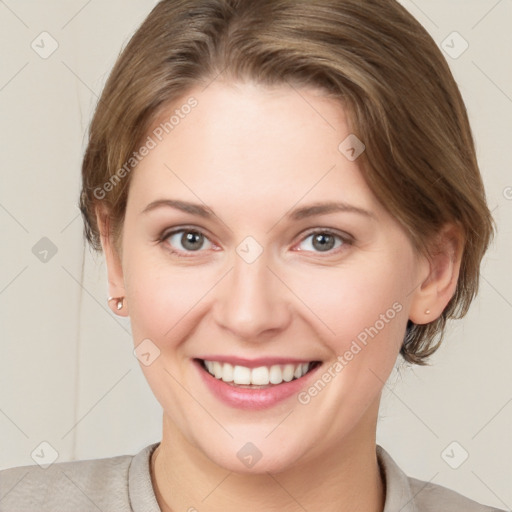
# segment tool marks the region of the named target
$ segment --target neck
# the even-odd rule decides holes
[[[321,510],[325,512],[351,512],[355,511],[382,512],[384,508],[385,486],[377,460],[375,438],[375,420],[367,425],[359,425],[333,449],[306,463],[297,463],[293,467],[279,473],[251,474],[231,472],[205,459],[182,435],[168,417],[164,415],[164,433],[162,441],[153,453],[151,462],[153,486],[158,503],[162,512],[175,512],[181,510],[203,510],[229,512],[242,509],[248,512],[266,510],[270,511],[299,512],[306,510]]]

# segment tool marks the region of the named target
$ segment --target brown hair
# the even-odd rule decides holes
[[[195,85],[209,83],[221,74],[228,80],[251,80],[267,85],[312,86],[341,101],[346,108],[351,129],[367,146],[358,160],[363,174],[374,194],[407,231],[416,248],[425,251],[428,243],[446,222],[455,222],[465,238],[459,279],[455,293],[440,317],[425,326],[409,322],[401,353],[406,361],[422,365],[439,346],[447,319],[464,317],[478,289],[480,263],[493,234],[493,221],[486,202],[467,113],[460,92],[444,57],[426,30],[396,0],[175,0],[162,0],[155,7],[121,53],[106,83],[90,126],[88,144],[83,161],[80,206],[85,222],[85,235],[93,248],[102,250],[95,212],[100,203],[106,207],[114,241],[121,235],[130,177],[126,165],[156,119]]]

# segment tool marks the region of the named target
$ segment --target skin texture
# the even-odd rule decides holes
[[[161,352],[149,366],[140,366],[164,412],[162,442],[153,456],[153,484],[162,510],[263,510],[382,511],[385,495],[375,453],[376,424],[382,388],[396,361],[408,319],[424,324],[438,317],[454,293],[461,257],[453,228],[448,227],[440,238],[439,249],[430,260],[416,253],[404,230],[369,190],[355,161],[349,160],[337,147],[351,132],[341,105],[317,91],[216,81],[206,88],[193,89],[176,104],[181,105],[192,95],[199,103],[141,162],[132,173],[120,253],[114,249],[100,205],[98,211],[112,297],[125,297],[124,308],[115,314],[130,315],[135,346],[148,338]],[[364,329],[373,325],[395,304],[396,313],[308,404],[301,404],[296,395],[270,408],[258,411],[238,410],[219,401],[204,384],[191,359],[206,354],[234,355],[251,359],[259,357],[291,357],[323,361],[318,378],[341,356]],[[286,216],[294,208],[325,201],[340,201],[368,211],[369,215],[344,211],[289,221]],[[177,199],[206,205],[216,214],[209,220],[165,206],[142,214],[149,203],[162,199]],[[205,234],[192,251],[182,244],[181,232],[159,242],[162,232],[185,227]],[[235,250],[250,235],[264,251],[253,263],[247,263]],[[251,469],[242,464],[236,453],[249,441],[261,451],[262,457]],[[315,242],[310,230],[321,229],[341,236],[327,252]],[[184,255],[180,258],[169,251],[170,247]]]

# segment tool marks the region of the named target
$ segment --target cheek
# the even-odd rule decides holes
[[[383,250],[379,253],[364,253],[336,266],[304,265],[277,268],[280,278],[288,285],[282,289],[283,300],[295,302],[290,309],[311,331],[312,339],[322,340],[335,357],[349,350],[353,341],[358,340],[362,345],[376,338],[382,341],[381,346],[392,351],[399,346],[406,325],[412,266],[409,254]],[[175,347],[191,333],[211,307],[216,298],[216,285],[220,283],[226,270],[214,265],[191,265],[168,259],[158,247],[143,247],[133,239],[126,238],[124,269],[126,290],[135,345],[147,337],[163,348]],[[273,296],[267,300],[279,301],[279,286]]]
[[[135,345],[146,339],[150,339],[162,350],[178,348],[183,340],[187,340],[198,323],[214,292],[214,287],[221,277],[211,267],[182,265],[169,261],[153,247],[149,249],[131,252],[125,263],[127,269],[125,283],[132,329]]]
[[[315,321],[319,332],[327,332],[321,325],[327,325],[329,334],[320,338],[332,357],[316,381],[299,395],[299,403],[309,407],[322,407],[323,402],[333,407],[332,432],[344,432],[357,422],[381,391],[396,361],[402,343],[408,316],[408,289],[406,276],[389,264],[386,269],[368,266],[361,267],[365,272],[333,273],[325,280],[323,289],[319,289],[319,279],[304,282],[302,294],[309,290],[308,306],[319,316]]]
[[[325,340],[338,355],[348,350],[353,340],[358,340],[364,345],[365,341],[378,337],[386,342],[390,350],[401,341],[402,332],[407,322],[409,284],[407,265],[397,268],[388,258],[388,263],[362,262],[349,268],[332,269],[322,275],[318,272],[313,272],[296,283],[294,288],[298,296],[307,298],[306,304],[317,316],[316,323],[322,322],[327,329],[328,334]]]
[[[335,421],[333,417],[333,429],[340,431],[359,418],[380,393],[397,359],[408,319],[410,270],[405,259],[398,269],[392,258],[382,258],[369,264],[366,260],[351,268],[329,273],[328,278],[312,277],[304,282],[298,295],[308,293],[308,306],[317,314],[316,325],[325,324],[328,328],[328,334],[320,339],[332,355],[332,361],[318,378],[321,382],[317,381],[299,397],[299,403],[319,403],[323,401],[336,405]],[[320,332],[327,332],[324,327]]]
[[[376,329],[387,337],[400,332],[407,320],[401,312],[406,310],[406,286],[404,282],[404,272],[399,271],[391,265],[376,265],[374,260],[371,264],[363,261],[348,268],[302,268],[300,272],[288,272],[284,269],[280,270],[281,277],[298,298],[293,309],[311,326],[328,339],[328,343],[337,354],[344,352],[355,338],[363,341],[369,337],[374,338]],[[126,288],[133,331],[137,338],[154,338],[156,343],[179,343],[180,333],[185,333],[192,319],[196,324],[215,296],[215,285],[220,282],[223,274],[218,268],[203,266],[180,266],[166,261],[161,257],[155,258],[154,253],[142,251],[138,254],[132,251],[126,262]]]

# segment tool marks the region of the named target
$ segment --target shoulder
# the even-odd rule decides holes
[[[40,510],[66,510],[82,511],[115,510],[119,512],[130,511],[128,488],[128,475],[132,454],[107,458],[55,463],[45,469],[37,465],[23,466],[0,470],[0,510],[10,510],[18,512]]]
[[[415,497],[415,502],[419,512],[438,512],[440,509],[444,512],[505,512],[503,510],[487,506],[470,499],[463,495],[457,492],[440,485],[409,477],[408,479],[412,493]]]
[[[386,495],[384,512],[395,512],[399,510],[403,512],[447,512],[506,512],[503,510],[487,506],[470,499],[452,490],[440,485],[407,476],[397,464],[388,452],[381,446],[377,444],[377,457],[382,474],[385,481]]]

